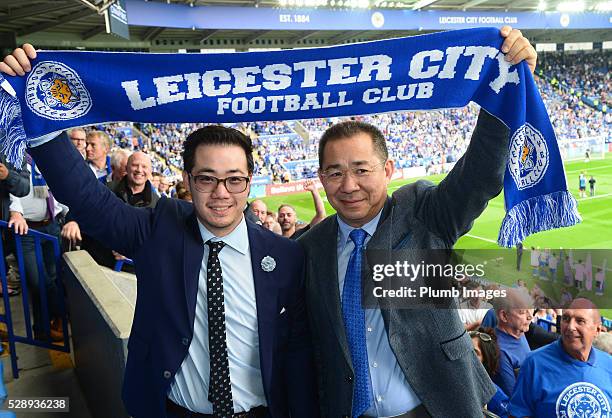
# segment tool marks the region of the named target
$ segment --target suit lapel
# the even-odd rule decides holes
[[[198,285],[204,250],[204,246],[198,225],[195,212],[186,219],[186,232],[184,235],[184,242],[183,255],[185,295],[189,321],[189,328],[193,331]]]
[[[270,393],[273,367],[272,368],[273,355],[275,350],[274,343],[276,339],[276,325],[279,313],[277,280],[274,280],[279,268],[267,273],[261,266],[262,259],[267,256],[273,257],[269,246],[270,242],[262,232],[259,226],[247,221],[247,227],[255,292],[256,299],[261,373],[266,393]]]
[[[323,303],[328,311],[329,317],[348,364],[352,365],[342,313],[339,287],[338,272],[337,245],[338,225],[335,214],[333,219],[325,224],[321,231],[321,236],[309,257],[310,268],[314,270],[312,277],[316,278],[316,285],[319,291]]]

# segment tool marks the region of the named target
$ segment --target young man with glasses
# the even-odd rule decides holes
[[[355,121],[348,121],[329,127],[319,142],[319,175],[329,202],[338,212],[312,228],[300,241],[307,251],[307,302],[318,368],[319,388],[322,415],[332,417],[473,417],[482,416],[482,408],[495,392],[489,377],[473,352],[471,342],[454,309],[363,309],[360,273],[366,259],[362,250],[431,249],[449,249],[471,226],[490,200],[501,192],[505,168],[508,160],[508,128],[485,111],[481,111],[479,119],[467,151],[439,186],[423,181],[404,186],[388,197],[387,188],[394,172],[394,162],[389,159],[384,136],[375,126]],[[505,39],[502,50],[507,53],[506,60],[516,63],[526,59],[533,73],[538,55],[519,31],[504,26],[500,32]]]
[[[129,415],[138,418],[230,418],[313,418],[319,417],[311,349],[304,302],[303,271],[304,257],[300,245],[246,221],[243,215],[253,171],[251,140],[235,129],[209,125],[192,133],[185,142],[183,180],[193,199],[193,204],[175,199],[161,199],[155,208],[136,208],[126,205],[98,180],[65,134],[30,150],[56,197],[70,206],[76,220],[94,237],[134,260],[138,284],[138,296],[128,348],[129,352],[123,386],[123,398]]]

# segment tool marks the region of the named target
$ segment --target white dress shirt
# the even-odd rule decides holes
[[[18,197],[10,194],[10,202],[9,211],[18,212],[27,220],[37,222],[43,221],[48,218],[47,205],[47,200],[44,198],[39,198],[34,196],[34,188],[32,182],[32,177],[30,176],[29,185],[30,183],[30,191],[26,196]],[[53,217],[54,217],[61,213],[67,214],[69,208],[54,199]],[[27,163],[27,168],[31,171],[31,165]]]
[[[267,406],[260,367],[259,344],[256,297],[246,222],[244,216],[239,225],[227,236],[217,238],[198,221],[200,232],[205,244],[208,240],[222,241],[226,244],[220,252],[219,256],[223,277],[227,345],[234,412],[244,412],[261,405]],[[204,244],[204,255],[202,261],[199,278],[195,313],[194,334],[186,357],[172,382],[169,397],[173,402],[192,411],[207,414],[213,414],[212,404],[208,401],[210,370],[207,300],[207,280],[206,276],[209,246]]]

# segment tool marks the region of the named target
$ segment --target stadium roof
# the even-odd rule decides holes
[[[63,48],[157,50],[166,50],[212,48],[244,50],[248,48],[273,48],[306,47],[407,36],[425,32],[413,31],[368,30],[356,31],[314,30],[251,30],[181,29],[130,25],[130,41],[106,34],[104,17],[92,7],[105,7],[110,0],[0,0],[0,32],[15,33],[17,45],[29,41],[42,48]],[[535,11],[540,0],[428,0],[429,5],[425,6],[421,10],[516,11]],[[569,30],[548,30],[523,30],[532,43],[549,42],[559,43],[570,42],[598,42],[612,40],[612,31],[607,29]],[[278,0],[168,0],[163,3],[192,4],[196,6],[273,7],[279,7]],[[394,10],[401,3],[403,8],[412,10],[419,0],[403,0],[392,2]],[[548,0],[548,7],[554,9],[560,0]],[[587,0],[587,9],[600,0]]]

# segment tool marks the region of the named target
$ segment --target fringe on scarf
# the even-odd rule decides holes
[[[9,84],[0,73],[0,152],[6,156],[6,161],[16,167],[21,167],[26,146],[26,135],[23,124],[19,100],[6,91],[4,86]]]
[[[560,191],[549,194],[538,196],[522,201],[510,209],[507,213],[502,223],[498,238],[498,245],[505,247],[512,247],[521,242],[528,236],[535,233],[556,228],[572,226],[581,222],[582,220],[578,211],[576,200],[569,191]]]

